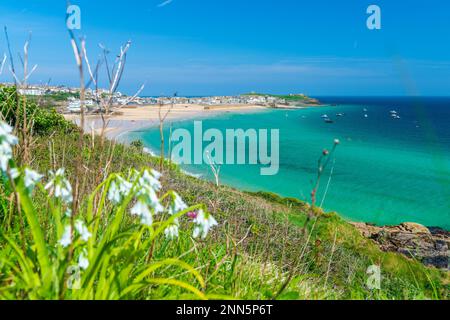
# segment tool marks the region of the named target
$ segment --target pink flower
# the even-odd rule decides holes
[[[198,215],[198,213],[196,212],[191,212],[187,213],[188,218],[192,219],[196,219]]]

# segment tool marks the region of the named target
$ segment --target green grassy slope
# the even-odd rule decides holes
[[[294,199],[283,199],[275,195],[264,193],[250,194],[224,186],[217,188],[214,184],[185,175],[175,165],[164,173],[163,188],[177,190],[189,204],[205,203],[221,225],[211,237],[197,246],[195,252],[185,255],[183,250],[188,251],[191,240],[188,234],[182,235],[176,245],[169,245],[171,250],[167,250],[167,244],[162,244],[159,252],[162,257],[183,255],[184,259],[198,267],[209,281],[208,289],[210,293],[246,299],[299,298],[304,299],[395,299],[448,298],[448,273],[425,267],[421,264],[397,254],[381,252],[375,244],[361,236],[357,230],[334,213],[325,213],[317,210],[317,219],[312,219],[306,226],[309,231],[306,236],[303,230],[309,205]],[[54,162],[66,167],[69,173],[73,171],[74,160],[79,152],[76,141],[77,135],[56,134],[51,137],[54,157],[50,162],[47,137],[40,137],[34,151],[34,165],[44,173]],[[107,149],[112,151],[109,172],[126,172],[129,167],[157,166],[158,159],[153,158],[137,148],[109,143]],[[105,155],[97,151],[98,139],[93,142],[86,136],[86,146],[83,152],[86,168],[92,167],[92,162],[105,161]],[[380,265],[382,274],[381,290],[367,290],[366,285],[368,277],[367,268],[372,265]],[[96,172],[86,174],[86,193],[94,184]],[[167,290],[168,297],[179,298],[180,292]],[[292,280],[283,291],[279,292],[291,275]]]

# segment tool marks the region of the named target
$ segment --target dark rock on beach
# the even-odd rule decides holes
[[[380,227],[364,223],[353,223],[354,226],[366,237],[376,242],[383,251],[396,252],[403,254],[407,257],[416,259],[428,266],[433,266],[437,268],[450,270],[450,232],[436,227],[427,227],[414,223],[406,223],[396,226],[390,226]]]

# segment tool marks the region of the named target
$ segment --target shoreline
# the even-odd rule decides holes
[[[129,132],[146,128],[151,128],[159,125],[159,106],[155,105],[137,106],[124,106],[118,110],[112,115],[106,118],[107,124],[105,132],[105,136],[109,139],[117,141],[123,135]],[[199,105],[185,105],[175,104],[171,109],[169,104],[161,107],[161,113],[163,117],[170,108],[171,110],[166,119],[165,123],[175,122],[196,119],[208,118],[228,113],[238,114],[241,113],[249,113],[260,112],[266,110],[270,110],[270,108],[257,105],[213,105],[209,106]],[[101,115],[86,115],[84,129],[86,133],[94,131],[95,134],[99,134],[103,125],[103,121]],[[79,125],[80,118],[80,114],[64,114],[65,119]]]

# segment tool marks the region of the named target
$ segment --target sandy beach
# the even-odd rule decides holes
[[[159,105],[148,105],[146,106],[129,106],[123,107],[118,110],[112,115],[105,118],[107,122],[106,136],[111,139],[118,140],[123,133],[144,128],[159,125]],[[161,114],[164,115],[170,110],[165,122],[167,124],[171,122],[187,120],[197,118],[206,118],[226,113],[245,113],[262,111],[268,108],[256,105],[224,105],[208,106],[192,104],[184,105],[174,105],[173,108],[169,105],[161,107]],[[103,121],[100,115],[86,115],[85,120],[85,131],[99,133],[103,125]],[[65,118],[78,124],[80,120],[80,115],[76,114],[64,114]]]

